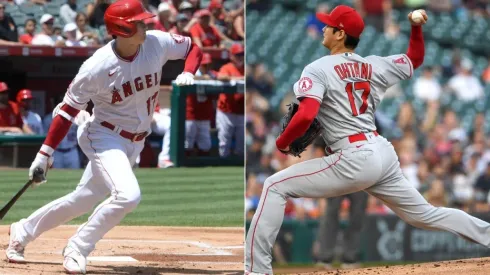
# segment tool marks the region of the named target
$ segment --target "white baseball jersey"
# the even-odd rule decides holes
[[[331,55],[323,57],[306,66],[300,78],[294,85],[294,92],[297,98],[308,97],[318,100],[321,104],[317,117],[324,129],[323,136],[327,144],[331,144],[345,137],[362,132],[376,131],[374,115],[377,106],[381,101],[387,88],[401,80],[411,78],[413,67],[408,57],[404,54],[393,55],[386,57],[374,56],[362,57],[354,53],[342,53],[344,54]]]
[[[26,116],[22,116],[23,123],[28,125],[33,132],[38,135],[43,135],[44,133],[44,131],[41,118],[38,114],[31,111],[28,111],[27,115]]]
[[[149,131],[153,113],[158,99],[162,66],[169,60],[184,59],[190,49],[191,41],[189,37],[153,30],[147,32],[147,37],[132,61],[125,60],[118,56],[114,50],[114,40],[95,52],[93,56],[84,62],[64,97],[64,102],[77,109],[83,110],[90,99],[94,104],[93,114],[96,121],[106,121],[127,131],[135,133]]]

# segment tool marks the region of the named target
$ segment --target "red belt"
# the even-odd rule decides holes
[[[120,130],[119,135],[123,137],[132,141],[132,142],[139,141],[143,140],[148,134],[148,132],[147,131],[140,133],[131,133],[124,130]],[[117,127],[112,124],[106,121],[103,121],[99,124],[109,129],[115,131],[113,130]]]
[[[366,133],[360,133],[356,134],[353,135],[349,136],[348,137],[349,143],[352,143],[360,141],[368,140],[365,134]],[[333,152],[330,147],[326,147],[327,152],[331,154],[333,153]],[[376,130],[372,133],[376,136],[378,136],[379,135]]]
[[[358,142],[359,141],[367,140],[367,138],[365,134],[363,133],[357,133],[359,134],[352,135],[348,137],[350,143]],[[379,135],[376,130],[375,132],[374,130],[374,135],[377,136]]]

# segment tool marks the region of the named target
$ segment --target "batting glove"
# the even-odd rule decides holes
[[[177,77],[175,81],[176,85],[180,86],[189,85],[194,85],[194,76],[192,73],[186,72],[184,72],[177,76]]]
[[[42,177],[41,181],[34,181],[33,183],[33,187],[34,187],[38,186],[47,182],[46,178],[47,172],[49,168],[53,163],[54,159],[55,158],[46,156],[40,153],[37,153],[36,157],[32,163],[30,168],[29,171],[29,179],[33,181],[33,175],[36,168],[40,168],[43,169],[44,173],[44,177]]]

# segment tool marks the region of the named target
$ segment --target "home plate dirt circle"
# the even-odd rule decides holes
[[[118,226],[109,232],[97,245],[95,251],[88,257],[87,274],[243,274],[243,262],[244,228],[238,228],[158,227],[136,226]],[[76,232],[77,226],[61,226],[42,235],[36,240],[28,245],[25,252],[27,264],[12,264],[0,260],[0,274],[30,275],[39,274],[64,274],[62,264],[63,259],[61,252],[70,237]],[[8,246],[8,226],[0,226],[0,240],[3,250]]]

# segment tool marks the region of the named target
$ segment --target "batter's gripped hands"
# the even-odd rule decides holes
[[[194,85],[194,76],[192,73],[188,72],[184,72],[177,76],[177,77],[175,81],[176,85],[181,86],[190,85]]]
[[[38,167],[43,169],[44,173],[44,175],[43,180],[42,180],[38,182],[33,182],[32,187],[36,187],[47,182],[46,177],[48,169],[52,166],[54,159],[53,157],[48,157],[40,153],[37,153],[36,157],[32,163],[30,168],[29,171],[29,179],[32,180],[34,172]]]
[[[423,16],[423,20],[420,22],[418,22],[418,23],[412,20],[412,13],[414,12],[410,12],[408,15],[408,19],[412,26],[419,26],[423,25],[427,22],[428,18],[428,17],[425,10],[423,9],[419,9],[415,11],[419,11],[422,15]]]

